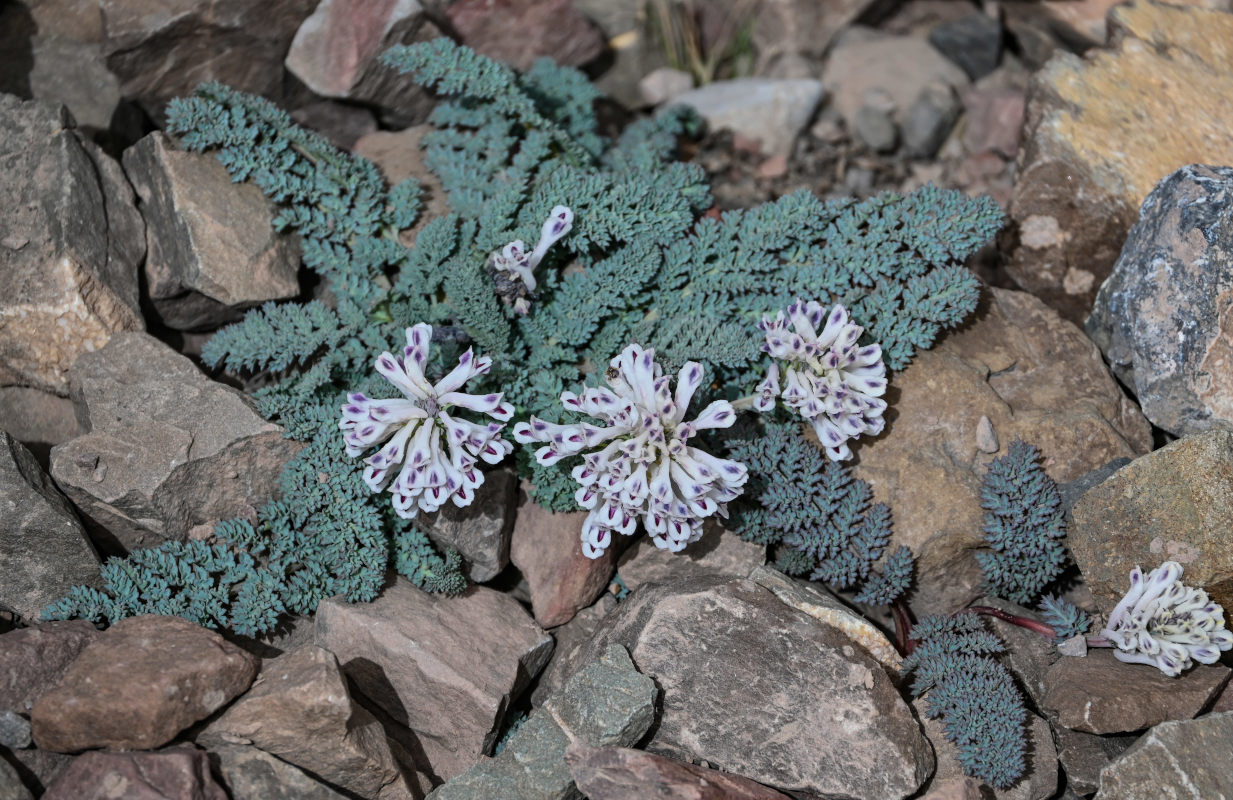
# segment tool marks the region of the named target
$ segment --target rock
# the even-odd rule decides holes
[[[1108,13],[1120,0],[1044,0],[1040,2],[1025,4],[1015,3],[1004,6],[1008,24],[1022,42],[1024,28],[1029,27],[1034,35],[1040,39],[1033,53],[1032,68],[1039,68],[1055,50],[1060,49],[1072,52],[1081,53],[1093,47],[1102,46],[1109,42]],[[1228,0],[1178,0],[1171,5],[1229,11],[1231,6]]]
[[[27,715],[34,703],[42,694],[57,685],[81,651],[101,635],[91,624],[82,620],[49,622],[15,630],[0,636],[0,710],[11,710]]]
[[[476,491],[474,501],[468,506],[460,508],[450,504],[442,507],[440,511],[421,524],[421,529],[437,546],[458,551],[467,563],[467,576],[472,582],[483,583],[496,577],[508,564],[517,492],[517,478],[509,469],[494,469],[485,473],[485,481]]]
[[[1165,722],[1154,727],[1101,772],[1100,789],[1095,800],[1153,800],[1164,797],[1193,798],[1219,798],[1233,796],[1233,760],[1227,743],[1233,739],[1233,712],[1211,715],[1195,720]]]
[[[322,97],[368,103],[377,106],[390,123],[403,127],[424,121],[434,104],[430,94],[403,75],[379,62],[379,55],[394,45],[426,41],[441,35],[440,29],[430,20],[419,0],[394,0],[390,2],[374,3],[363,0],[321,0],[309,17],[302,17],[284,61],[287,70]]]
[[[715,82],[679,95],[669,105],[690,105],[705,119],[712,130],[730,129],[736,134],[759,141],[763,155],[791,155],[796,138],[808,125],[824,94],[822,84],[813,79],[787,79],[743,78]]]
[[[122,796],[126,800],[169,800],[173,798],[191,798],[195,800],[227,800],[227,794],[211,775],[207,754],[188,745],[183,745],[155,752],[121,753],[91,752],[81,755],[65,768],[42,796],[44,800],[111,800]]]
[[[938,83],[959,91],[970,83],[965,73],[923,39],[909,36],[885,36],[854,27],[840,39],[826,61],[821,80],[835,107],[842,115],[850,130],[868,91],[877,88],[888,93],[897,109],[895,121],[901,124],[910,106],[928,85]]]
[[[922,796],[921,800],[983,800],[986,796],[980,788],[984,785],[972,777],[957,777],[939,781],[931,782],[929,791]]]
[[[32,800],[32,795],[27,787],[23,784],[17,771],[5,759],[0,759],[0,800]]]
[[[220,635],[178,617],[145,615],[121,620],[85,648],[54,687],[39,696],[31,712],[34,740],[41,749],[69,752],[98,747],[114,749],[152,749],[170,742],[179,732],[219,710],[248,687],[257,671],[257,659],[223,640]]]
[[[64,107],[0,95],[0,161],[6,165],[0,177],[0,195],[8,199],[0,234],[0,282],[7,287],[0,304],[0,385],[26,385],[65,396],[69,389],[68,370],[80,354],[102,347],[113,332],[144,328],[138,307],[138,265],[144,255],[143,225],[134,205],[134,196],[117,164],[91,144],[82,144]]]
[[[308,645],[266,662],[251,690],[196,736],[197,743],[211,748],[223,745],[251,745],[303,769],[339,788],[369,798],[376,797],[385,786],[397,785],[402,779],[380,723],[354,701],[335,655],[315,645]]]
[[[618,602],[612,594],[606,592],[591,606],[580,611],[568,622],[550,631],[555,643],[551,659],[542,671],[531,697],[532,704],[537,707],[562,688],[569,675],[566,671],[573,662],[574,655],[598,629],[607,615],[617,607]]]
[[[342,150],[352,150],[358,140],[378,130],[378,121],[373,112],[366,108],[328,100],[321,100],[303,105],[289,113],[291,118],[298,124],[322,134],[335,146]]]
[[[238,745],[214,747],[210,753],[218,758],[218,769],[230,793],[231,800],[345,800],[346,796],[304,773],[299,769],[255,747]]]
[[[652,680],[638,673],[625,649],[614,645],[576,674],[510,736],[503,750],[495,758],[485,759],[430,794],[431,800],[471,800],[475,798],[518,798],[522,800],[564,800],[579,797],[564,756],[571,744],[626,747],[638,742],[654,722],[657,690]]]
[[[607,587],[614,573],[619,550],[629,542],[623,536],[598,559],[589,559],[582,553],[580,533],[587,512],[553,513],[527,499],[524,493],[517,511],[511,540],[510,559],[527,580],[530,589],[532,610],[536,621],[547,629],[566,623],[580,610],[590,605]]]
[[[99,558],[73,508],[25,447],[4,431],[0,429],[0,510],[6,520],[0,530],[0,604],[29,621],[37,621],[45,608],[58,600],[75,584],[96,585],[99,581]]]
[[[312,10],[312,0],[275,0],[254,5],[246,0],[218,0],[204,5],[196,0],[99,0],[102,11],[102,51],[107,67],[120,78],[123,97],[134,98],[153,119],[162,121],[166,103],[172,98],[190,95],[199,83],[214,80],[243,91],[280,100],[283,91],[284,73],[281,63],[298,25]]]
[[[7,752],[4,758],[0,758],[0,764],[5,763],[5,758],[9,759],[8,763],[18,769],[21,778],[29,790],[37,796],[42,796],[46,789],[77,756],[74,756],[31,748]]]
[[[0,746],[12,750],[22,749],[31,746],[31,728],[29,720],[12,710],[1,710],[0,715]]]
[[[508,704],[544,666],[551,653],[553,641],[512,597],[478,585],[460,597],[429,595],[400,577],[370,604],[351,604],[335,598],[321,602],[316,613],[316,643],[342,656],[341,666],[358,690],[386,711],[396,722],[414,731],[434,774],[445,781],[468,768],[495,745]]]
[[[574,746],[567,751],[565,758],[579,790],[591,800],[641,800],[649,796],[666,799],[693,800],[789,800],[788,796],[743,777],[729,774],[633,749],[617,747],[590,748]]]
[[[141,199],[140,209],[146,222],[147,256],[145,267],[147,290],[157,315],[166,326],[182,330],[204,330],[241,319],[246,310],[269,300],[290,299],[298,294],[299,252],[294,240],[276,233],[271,224],[276,210],[255,184],[235,184],[221,162],[212,154],[192,153],[176,149],[164,134],[155,131],[124,152],[123,167]]]
[[[601,31],[567,0],[456,0],[445,7],[445,16],[461,37],[461,42],[484,55],[509,64],[524,72],[540,57],[549,57],[561,65],[580,67],[593,61],[605,51],[606,43]]]
[[[1200,665],[1172,679],[1150,665],[1129,665],[1115,659],[1111,649],[1092,649],[1086,658],[1062,658],[1051,667],[1045,678],[1045,693],[1041,701],[1042,710],[1056,716],[1057,722],[1070,729],[1095,734],[1124,733],[1138,731],[1169,720],[1190,719],[1199,713],[1219,692],[1229,678],[1230,669],[1220,664]]]
[[[1104,612],[1108,614],[1129,588],[1129,573],[1138,564],[1146,573],[1169,559],[1184,566],[1183,583],[1205,589],[1214,601],[1233,610],[1233,534],[1228,523],[1233,510],[1233,431],[1214,430],[1207,433],[1186,437],[1135,460],[1083,495],[1074,506],[1068,540],[1070,551]]]
[[[936,154],[951,132],[959,113],[959,103],[953,90],[945,84],[931,84],[925,88],[908,109],[903,125],[903,135],[905,147],[909,156],[924,159],[932,158]]]
[[[1013,87],[974,87],[964,92],[962,100],[966,115],[962,138],[964,149],[973,154],[992,151],[1007,159],[1014,159],[1019,149],[1021,129],[1026,108],[1026,95],[1023,90]]]
[[[1086,636],[1082,635],[1075,635],[1057,644],[1056,648],[1059,655],[1066,657],[1086,657],[1088,650],[1086,642]]]
[[[255,637],[245,636],[229,632],[225,634],[228,639],[252,654],[264,660],[272,659],[303,646],[315,643],[315,621],[312,615],[305,616],[285,614],[280,617],[275,628]]]
[[[1059,786],[1058,759],[1049,724],[1039,716],[1029,713],[1027,719],[1028,753],[1024,775],[1012,786],[1001,790],[984,787],[989,796],[998,800],[1045,800],[1054,796]],[[932,747],[937,761],[933,782],[963,779],[965,774],[956,746],[944,737],[942,720],[928,718],[925,714],[925,702],[923,698],[915,701],[913,705]]]
[[[74,414],[71,400],[42,390],[18,386],[0,387],[0,416],[5,431],[28,449],[42,468],[47,470],[50,447],[75,437],[84,432]]]
[[[773,593],[748,580],[704,577],[668,585],[646,585],[626,599],[577,655],[576,663],[587,663],[615,642],[626,646],[639,670],[656,681],[662,692],[660,721],[646,747],[649,752],[683,760],[706,760],[710,766],[794,793],[886,800],[912,795],[932,771],[932,756],[918,724],[881,666],[840,631],[782,603]]]
[[[632,591],[647,583],[671,583],[705,575],[724,575],[734,577],[745,577],[766,561],[766,547],[743,540],[739,535],[723,528],[720,524],[713,522],[705,526],[703,537],[678,554],[660,549],[647,537],[639,536],[619,558],[617,572],[627,589]]]
[[[1225,686],[1215,701],[1208,710],[1211,713],[1219,713],[1227,711],[1233,711],[1233,680]]]
[[[962,69],[973,80],[977,80],[991,73],[998,65],[1001,56],[1002,42],[1002,27],[997,18],[982,11],[974,11],[958,19],[939,24],[930,31],[928,38],[930,44]]]
[[[888,503],[894,513],[895,543],[908,545],[916,557],[915,607],[949,613],[979,596],[982,576],[971,551],[984,546],[979,491],[987,465],[1018,436],[1042,448],[1045,470],[1055,481],[1066,482],[1119,456],[1133,456],[1151,449],[1150,427],[1107,370],[1093,344],[1080,331],[1034,297],[1020,292],[987,288],[976,311],[961,329],[950,332],[932,348],[918,353],[910,365],[891,379],[898,417],[888,425],[890,434],[859,444],[854,475],[870,482],[877,501]],[[987,417],[1002,450],[990,455],[977,446],[976,432],[982,416]]]
[[[605,58],[606,68],[593,80],[595,87],[616,102],[627,108],[637,108],[643,103],[638,84],[644,76],[661,67],[667,66],[667,56],[654,34],[647,30],[645,8],[641,3],[613,2],[609,0],[573,0],[573,6],[599,27],[603,38],[611,45]]]
[[[282,428],[263,419],[250,399],[235,389],[213,381],[197,370],[190,361],[146,333],[116,334],[103,349],[83,355],[74,366],[71,389],[78,416],[91,432],[52,448],[50,473],[85,517],[104,531],[90,530],[102,550],[112,553],[153,546],[169,540],[185,540],[191,528],[238,516],[253,517],[256,507],[275,496],[282,467],[302,446],[282,436]]]
[[[851,122],[851,129],[855,138],[876,152],[891,152],[898,142],[898,130],[894,121],[895,103],[888,93],[878,87],[867,91],[863,102]]]
[[[1100,288],[1085,328],[1106,356],[1117,376],[1134,389],[1144,413],[1154,424],[1178,436],[1204,431],[1214,426],[1233,427],[1233,345],[1228,334],[1228,310],[1233,301],[1233,168],[1190,165],[1178,170],[1160,182],[1147,197],[1110,276]]]
[[[1132,463],[1132,459],[1125,457],[1121,457],[1112,460],[1104,465],[1092,470],[1073,480],[1058,485],[1061,498],[1061,507],[1064,511],[1068,527],[1073,523],[1073,508],[1079,500],[1087,491],[1103,482],[1120,469],[1128,464]]]
[[[789,66],[802,62],[810,65],[811,73],[821,61],[836,36],[876,3],[869,0],[763,0],[752,15],[752,40],[757,56],[754,74],[773,78],[806,77],[800,74],[785,74],[792,71]],[[817,77],[815,72],[807,77]]]
[[[647,106],[656,107],[672,100],[693,88],[693,77],[687,72],[669,67],[662,67],[649,72],[638,84],[638,89],[643,102]]]
[[[1091,308],[1101,283],[1108,277],[1144,198],[1162,178],[1189,163],[1233,163],[1233,116],[1233,111],[1217,105],[1207,114],[1195,115],[1194,108],[1208,108],[1207,97],[1233,90],[1233,64],[1219,43],[1233,36],[1233,14],[1140,1],[1112,9],[1109,18],[1116,46],[1110,51],[1099,51],[1085,60],[1062,53],[1032,78],[1011,213],[1018,228],[1018,243],[1008,266],[1009,275],[1023,288],[1039,296],[1070,320],[1080,323]]]
[[[1120,735],[1102,736],[1072,730],[1058,724],[1054,729],[1058,758],[1065,772],[1067,785],[1078,794],[1089,795],[1098,790],[1101,770],[1137,740],[1137,735]]]

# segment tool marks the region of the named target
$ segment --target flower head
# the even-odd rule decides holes
[[[681,368],[674,393],[668,377],[654,361],[654,351],[632,343],[612,362],[606,378],[610,388],[588,388],[580,396],[566,391],[560,397],[565,407],[605,422],[607,428],[588,423],[552,424],[534,417],[514,426],[514,438],[521,443],[546,442],[536,453],[537,462],[547,465],[590,449],[571,473],[581,486],[574,497],[583,508],[590,510],[581,533],[584,554],[597,559],[611,543],[615,532],[631,536],[640,517],[657,547],[677,552],[702,536],[702,520],[717,513],[726,517],[726,503],[738,496],[748,477],[746,467],[736,462],[718,458],[686,443],[700,429],[729,427],[735,420],[735,411],[727,401],[713,401],[693,421],[684,421],[687,406],[702,382],[702,367],[690,361]]]
[[[423,370],[428,357],[432,328],[425,323],[406,329],[407,344],[400,359],[385,351],[375,362],[376,370],[402,392],[403,399],[371,399],[357,392],[348,395],[339,426],[345,435],[346,453],[354,458],[375,445],[384,445],[367,459],[363,479],[374,493],[388,487],[397,513],[404,518],[414,518],[420,510],[433,512],[448,500],[461,507],[472,503],[475,489],[483,483],[483,473],[475,468],[479,460],[496,464],[513,449],[500,435],[506,421],[512,417],[514,407],[502,401],[502,394],[472,395],[459,391],[470,378],[486,373],[492,364],[489,357],[475,357],[469,348],[460,358],[457,366],[434,385],[426,379]],[[449,411],[456,406],[490,416],[500,422],[479,424],[460,418]]]
[[[508,244],[500,251],[494,251],[491,255],[492,262],[497,271],[507,273],[507,278],[521,280],[528,292],[534,291],[537,285],[533,272],[543,258],[550,246],[571,230],[574,216],[572,210],[567,207],[559,205],[551,210],[549,217],[542,227],[541,236],[534,250],[528,252],[523,241],[516,240]]]
[[[1117,605],[1101,635],[1114,644],[1116,657],[1123,662],[1153,664],[1168,676],[1176,676],[1196,662],[1210,664],[1219,659],[1219,652],[1233,647],[1233,634],[1225,628],[1224,609],[1210,599],[1205,591],[1181,584],[1182,566],[1169,560],[1145,577],[1137,565],[1130,573],[1131,589]]]
[[[796,300],[785,312],[777,312],[775,318],[766,315],[758,326],[765,334],[764,351],[783,364],[783,384],[781,389],[779,363],[772,363],[765,380],[757,386],[758,397],[753,406],[763,412],[773,408],[776,396],[811,423],[828,456],[836,461],[850,458],[852,454],[846,442],[865,433],[875,435],[883,430],[886,402],[880,399],[887,387],[886,370],[879,345],[856,346],[864,328],[853,323],[843,305],[836,305],[827,315],[819,303]]]

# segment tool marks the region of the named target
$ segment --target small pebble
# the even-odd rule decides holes
[[[999,442],[991,422],[987,416],[982,415],[978,423],[976,430],[976,445],[980,451],[991,454],[997,452],[999,448]]]
[[[26,718],[11,710],[0,711],[0,745],[11,750],[22,749],[30,746],[32,741],[31,736],[31,724]]]
[[[1073,657],[1086,657],[1087,651],[1086,638],[1082,635],[1078,635],[1070,638],[1062,642],[1058,645],[1058,650],[1061,655]]]

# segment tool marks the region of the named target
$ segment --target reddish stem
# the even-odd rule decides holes
[[[909,655],[915,647],[916,641],[910,638],[910,632],[912,628],[906,606],[902,601],[897,599],[890,605],[895,624],[896,640],[896,648],[903,657]]]
[[[1020,616],[989,606],[969,606],[956,613],[967,612],[991,616],[1012,624],[1034,631],[1051,640],[1055,640],[1057,636],[1055,629],[1043,622]]]

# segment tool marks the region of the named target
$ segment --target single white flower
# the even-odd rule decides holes
[[[1176,676],[1196,662],[1210,664],[1218,660],[1220,652],[1233,648],[1233,634],[1225,628],[1224,609],[1200,589],[1186,586],[1179,580],[1183,570],[1178,562],[1167,561],[1145,577],[1137,565],[1130,573],[1131,588],[1115,608],[1100,635],[1114,644],[1116,658],[1127,663],[1155,664],[1166,676]]]
[[[738,496],[748,477],[746,468],[738,462],[717,458],[686,443],[699,429],[731,427],[737,415],[728,401],[713,401],[693,421],[683,421],[689,403],[702,381],[702,366],[688,361],[678,373],[675,393],[669,388],[670,379],[654,361],[654,351],[632,343],[613,361],[605,379],[611,388],[588,388],[580,396],[567,391],[560,396],[565,407],[605,422],[607,428],[588,423],[552,424],[534,417],[514,427],[514,439],[522,443],[547,442],[536,453],[537,462],[548,465],[590,449],[571,473],[581,486],[574,497],[589,512],[581,533],[584,555],[598,559],[613,541],[613,533],[633,535],[640,517],[657,547],[675,552],[701,537],[703,520],[715,514],[726,516],[726,503]]]
[[[773,362],[766,377],[758,386],[754,408],[763,411],[772,410],[777,397],[811,423],[829,458],[838,461],[852,457],[847,441],[863,434],[875,435],[883,431],[886,402],[880,399],[888,387],[880,345],[856,346],[864,329],[852,322],[846,309],[837,304],[827,316],[821,304],[797,300],[784,312],[777,312],[774,320],[767,314],[757,327],[766,334],[762,350],[783,364],[783,385],[781,390],[779,364]]]
[[[407,344],[400,359],[385,351],[375,362],[376,370],[403,393],[404,399],[371,399],[359,393],[349,393],[339,426],[345,435],[346,453],[355,458],[374,445],[385,444],[367,459],[363,479],[374,493],[389,488],[397,514],[412,519],[421,511],[434,512],[449,499],[458,507],[469,505],[485,477],[476,467],[479,460],[495,464],[512,451],[512,445],[501,437],[502,423],[477,424],[453,415],[447,410],[456,406],[481,413],[503,422],[512,418],[513,406],[502,401],[502,394],[470,395],[459,391],[470,378],[486,373],[492,364],[489,357],[475,357],[469,348],[460,358],[457,366],[434,385],[426,379],[423,370],[428,357],[432,328],[425,323],[406,329]]]
[[[508,244],[500,252],[494,251],[491,255],[493,264],[498,271],[508,273],[511,279],[520,279],[528,292],[534,291],[537,285],[533,272],[543,258],[550,246],[560,239],[571,230],[574,217],[572,210],[567,207],[558,205],[551,210],[549,217],[542,227],[540,239],[535,248],[528,253],[524,241],[516,240]]]

